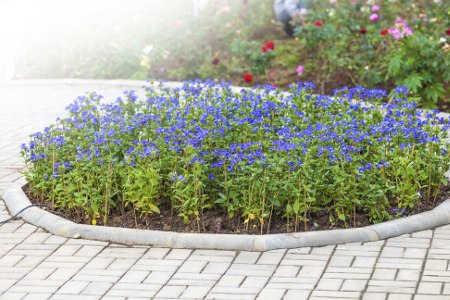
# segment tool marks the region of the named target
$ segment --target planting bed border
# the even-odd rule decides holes
[[[356,243],[377,241],[401,235],[434,228],[440,226],[450,224],[450,197],[432,210],[407,217],[360,228],[343,229],[305,232],[258,235],[190,233],[182,233],[166,231],[145,230],[113,227],[78,224],[55,215],[37,207],[32,207],[20,213],[22,219],[34,225],[42,228],[53,234],[69,238],[81,238],[130,245],[145,245],[159,247],[177,248],[264,251],[279,249],[322,246],[346,243]],[[21,188],[27,183],[23,177],[7,188],[2,196],[10,213],[14,215],[27,206],[32,204]]]
[[[277,234],[257,235],[190,233],[182,233],[166,231],[145,230],[78,224],[55,215],[37,207],[32,207],[20,213],[20,217],[27,222],[44,229],[53,234],[69,238],[81,238],[130,245],[145,245],[159,247],[201,249],[241,250],[250,251],[265,251],[283,248],[313,247],[346,243],[356,243],[376,241],[424,230],[432,229],[439,226],[450,224],[450,197],[432,210],[407,217],[360,228],[330,230]],[[4,191],[2,197],[10,213],[14,215],[32,204],[21,188],[27,183],[23,176]],[[145,82],[123,80],[118,81],[86,80],[65,80],[31,81],[25,80],[18,83],[45,84],[67,84],[71,85],[82,84],[104,86],[113,86],[136,87],[145,84]],[[166,85],[170,87],[179,86],[179,83],[172,82]],[[450,171],[445,174],[450,178]],[[242,89],[235,86],[234,90]]]

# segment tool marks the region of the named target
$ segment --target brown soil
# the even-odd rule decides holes
[[[212,210],[205,213],[202,221],[198,224],[194,221],[184,224],[182,218],[175,215],[171,215],[170,206],[165,207],[160,207],[161,214],[146,215],[141,216],[130,209],[125,209],[123,213],[116,210],[105,225],[115,227],[145,229],[166,231],[185,232],[221,233],[244,234],[261,234],[261,227],[251,224],[247,225],[243,223],[243,219],[238,217],[229,218],[225,212],[216,210]],[[360,227],[371,225],[367,214],[360,211],[348,223],[340,222],[333,224],[330,223],[328,214],[324,211],[320,211],[309,214],[310,221],[306,224],[306,230],[310,231]],[[414,208],[402,214],[396,215],[391,209],[391,215],[393,218],[400,217],[404,217],[430,210],[450,197],[450,184],[441,189],[438,195],[429,199],[425,195],[421,200],[417,202]],[[23,189],[31,201],[44,209],[64,218],[80,224],[90,224],[90,220],[83,217],[79,212],[65,208],[58,208],[51,210],[45,199],[35,198],[31,194],[29,186],[27,184]],[[294,225],[286,226],[287,220],[279,216],[274,216],[270,222],[270,231],[267,230],[268,224],[265,224],[262,233],[278,233],[295,232]],[[305,231],[305,227],[303,223],[299,223],[296,231]],[[96,225],[103,225],[100,219]]]

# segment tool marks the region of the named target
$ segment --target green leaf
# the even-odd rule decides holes
[[[402,85],[404,85],[408,87],[410,89],[415,92],[422,86],[423,77],[419,75],[414,73],[410,75],[410,76],[403,80]]]

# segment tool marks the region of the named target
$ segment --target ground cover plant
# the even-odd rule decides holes
[[[93,224],[106,224],[111,214],[131,209],[140,215],[157,216],[161,208],[170,209],[174,217],[196,226],[197,231],[204,232],[204,216],[207,211],[216,211],[227,217],[237,219],[250,231],[269,232],[273,218],[281,218],[285,223],[286,231],[308,230],[315,222],[314,215],[320,213],[328,214],[328,222],[354,226],[356,213],[366,214],[371,223],[376,223],[402,216],[426,198],[432,206],[436,194],[447,182],[443,174],[449,167],[447,132],[450,119],[437,116],[437,112],[416,110],[417,103],[409,99],[405,87],[398,87],[386,104],[387,92],[380,90],[368,90],[361,87],[336,90],[333,96],[315,95],[313,83],[294,83],[287,92],[267,86],[233,92],[228,83],[216,84],[211,81],[191,81],[178,88],[150,85],[144,87],[146,96],[140,100],[134,91],[127,91],[113,103],[102,103],[101,96],[94,93],[79,97],[67,107],[67,114],[42,131],[33,134],[29,143],[22,146],[22,154],[29,168],[25,175],[35,197],[45,198],[49,206],[70,209]]]

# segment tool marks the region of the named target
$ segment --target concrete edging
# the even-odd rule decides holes
[[[427,230],[440,226],[450,224],[450,198],[432,210],[408,217],[360,228],[278,234],[257,235],[210,234],[200,233],[181,233],[165,231],[145,230],[78,224],[55,215],[36,206],[23,211],[20,215],[22,219],[36,226],[43,228],[53,234],[69,238],[81,238],[130,245],[145,245],[159,247],[201,249],[240,250],[251,251],[265,251],[284,248],[310,247],[360,242],[372,242],[418,231]],[[21,188],[26,182],[24,176],[4,191],[2,196],[10,213],[14,215],[31,203]]]

